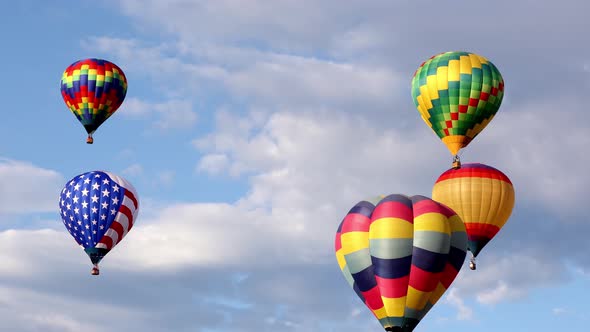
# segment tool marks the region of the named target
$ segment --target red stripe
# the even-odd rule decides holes
[[[138,203],[136,198],[133,193],[129,190],[125,189],[124,194],[124,196],[128,197],[134,204],[136,211],[138,207]]]
[[[133,221],[134,223],[133,216],[133,215],[131,211],[126,205],[122,205],[120,209],[119,210],[120,213],[124,214],[127,218],[129,223],[127,231],[129,231],[133,226]]]
[[[383,218],[399,218],[407,221],[413,224],[413,216],[412,209],[406,205],[402,203],[393,201],[388,201],[380,203],[376,206],[373,212],[372,217],[373,221]]]
[[[371,289],[370,290],[365,292],[361,292],[366,300],[366,304],[369,308],[374,310],[382,308],[384,306],[378,286],[376,286]]]
[[[345,233],[358,231],[363,232],[368,232],[370,225],[370,219],[365,216],[361,214],[355,213],[348,213],[345,217],[342,223],[342,227],[341,231],[343,234]]]
[[[449,207],[441,203],[438,203],[441,209],[441,213],[446,217],[449,218],[456,215],[458,214]]]
[[[341,234],[339,231],[336,235],[335,242],[335,250],[336,252],[342,248],[341,238]]]
[[[440,279],[440,283],[447,289],[448,289],[458,274],[458,272],[451,264],[447,263],[444,270],[443,271]]]
[[[117,241],[117,243],[120,242],[123,236],[123,234],[124,230],[122,225],[117,221],[113,221],[110,228],[111,229],[116,232],[118,236]]]
[[[98,242],[105,245],[107,249],[111,249],[112,248],[113,242],[111,237],[105,235],[105,236],[101,237],[103,238]]]
[[[438,213],[443,214],[448,213],[441,205],[436,202],[432,200],[423,200],[414,204],[413,210],[414,214],[414,218],[427,213]]]
[[[407,295],[407,290],[409,282],[409,275],[403,277],[391,279],[383,278],[376,276],[375,277],[382,296],[388,298],[397,298],[402,297]]]
[[[419,268],[412,264],[410,274],[409,285],[415,289],[424,292],[429,292],[433,291],[436,287],[440,279],[441,274],[440,272],[434,273],[423,270]]]
[[[481,237],[491,239],[498,233],[500,229],[498,226],[490,224],[473,222],[465,222],[466,231],[469,237]]]
[[[505,174],[498,170],[489,166],[481,164],[469,165],[471,164],[465,164],[459,169],[450,169],[441,174],[435,183],[441,182],[447,180],[458,178],[471,178],[475,177],[482,178],[488,178],[500,180],[508,183],[512,185],[511,181]],[[485,167],[478,167],[475,165],[480,165]]]

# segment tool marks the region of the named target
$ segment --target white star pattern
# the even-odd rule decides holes
[[[100,172],[91,172],[76,177],[72,180],[68,182],[61,192],[59,203],[60,215],[67,230],[80,245],[86,248],[92,243],[92,247],[100,241],[116,217],[126,189],[121,187],[110,178],[106,173]]]

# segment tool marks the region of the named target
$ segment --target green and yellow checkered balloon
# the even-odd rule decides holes
[[[484,57],[473,53],[457,51],[442,53],[432,57],[421,65],[414,74],[412,82],[412,98],[422,118],[426,123],[441,139],[453,155],[457,155],[458,151],[467,146],[487,125],[497,112],[501,104],[504,92],[504,81],[498,69],[488,60]]]

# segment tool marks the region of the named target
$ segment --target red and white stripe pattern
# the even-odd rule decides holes
[[[110,227],[96,246],[96,248],[111,249],[115,247],[126,235],[133,226],[137,216],[139,208],[139,197],[133,185],[121,177],[111,173],[103,171],[106,174],[124,190],[124,197],[115,218]]]

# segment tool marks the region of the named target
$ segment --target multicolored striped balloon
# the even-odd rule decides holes
[[[509,219],[515,202],[515,194],[513,186],[510,180],[505,174],[493,167],[479,163],[464,164],[458,169],[450,169],[441,174],[434,186],[432,192],[433,199],[448,206],[458,213],[465,224],[468,237],[468,250],[476,257],[486,244],[496,235]]]
[[[88,138],[87,143],[92,144],[93,140],[92,135],[102,123],[104,123],[122,104],[127,92],[127,81],[124,73],[117,65],[105,60],[91,58],[78,61],[69,66],[64,72],[61,81],[61,94],[67,106],[82,124],[88,133]]]
[[[382,198],[376,206],[368,201],[361,201],[352,208],[341,223],[337,232],[335,242],[336,257],[341,270],[349,284],[387,331],[412,331],[449,287],[459,272],[465,259],[467,237],[464,224],[458,216],[449,208],[424,196],[409,196],[395,194]]]
[[[445,52],[437,55],[422,63],[413,76],[412,85],[412,98],[422,118],[430,128],[434,131],[447,147],[452,155],[456,156],[461,148],[465,147],[487,126],[499,109],[504,95],[504,80],[495,65],[482,56],[468,52]]]

